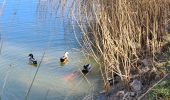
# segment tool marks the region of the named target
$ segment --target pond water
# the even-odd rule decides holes
[[[68,26],[67,21],[71,19],[64,19],[60,17],[60,12],[57,17],[54,11],[48,12],[50,4],[49,1],[57,2],[57,0],[0,0],[0,32],[1,36],[0,45],[1,49],[0,60],[0,96],[2,100],[24,100],[28,91],[36,71],[37,67],[28,64],[28,54],[33,53],[35,58],[37,59],[39,64],[44,52],[45,54],[43,59],[37,75],[30,91],[28,95],[28,100],[81,100],[84,96],[89,94],[92,91],[97,91],[101,89],[100,84],[101,83],[99,71],[96,64],[88,58],[78,49],[74,36],[71,32],[66,34],[64,29]],[[83,65],[91,62],[93,68],[91,72],[85,78],[80,74],[73,79],[68,80],[67,77],[72,73],[81,69]],[[59,59],[67,50],[69,53],[69,61],[67,64],[63,65],[60,64]]]

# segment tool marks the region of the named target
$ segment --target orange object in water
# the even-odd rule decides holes
[[[77,71],[74,72],[65,76],[64,79],[64,80],[69,81],[71,81],[75,79],[80,73]]]

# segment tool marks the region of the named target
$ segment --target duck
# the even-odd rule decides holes
[[[114,84],[113,79],[114,78],[109,77],[108,79],[107,77],[107,80],[110,86],[113,86],[113,82]]]
[[[114,72],[113,77],[108,77],[107,80],[110,86],[114,86],[113,85],[118,83],[120,79],[119,75],[115,73]]]
[[[70,53],[66,52],[65,52],[63,57],[60,58],[60,62],[63,63],[68,61],[68,54]]]
[[[90,64],[87,64],[83,66],[82,72],[85,76],[88,72],[92,71],[90,70],[92,69]]]
[[[33,54],[30,54],[28,55],[29,59],[29,63],[35,65],[37,65],[37,62],[34,57]]]

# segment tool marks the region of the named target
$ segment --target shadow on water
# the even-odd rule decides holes
[[[28,100],[40,100],[44,99],[49,100],[62,100],[65,98],[69,98],[69,100],[74,100],[77,98],[81,99],[87,94],[88,94],[91,87],[88,82],[93,85],[94,91],[96,91],[101,88],[97,85],[102,81],[97,77],[100,77],[99,72],[95,63],[88,58],[78,49],[73,33],[69,31],[65,35],[65,26],[69,26],[67,25],[69,18],[64,21],[62,20],[63,18],[56,16],[61,14],[61,12],[56,13],[56,9],[61,9],[54,5],[59,2],[56,0],[21,0],[11,1],[13,0],[7,2],[5,9],[3,9],[3,16],[0,16],[0,32],[2,35],[3,44],[0,57],[0,90],[3,90],[3,94],[1,97],[2,100],[24,100],[27,93],[30,87],[29,96]],[[80,74],[76,75],[74,72],[81,70],[84,64],[88,64],[86,63],[91,63],[94,68],[91,73],[84,77]],[[38,66],[33,66],[28,64],[28,54],[33,52],[35,59],[40,63],[42,55],[46,51],[44,57],[36,75],[36,78],[35,76]],[[66,64],[61,64],[58,59],[67,51],[69,52],[69,62]],[[7,75],[9,63],[14,66],[8,75]],[[74,78],[70,80],[67,80],[64,78],[68,76],[73,74]],[[6,80],[5,85],[4,85],[4,78]],[[6,79],[6,74],[8,77]],[[35,80],[33,81],[34,76]],[[30,89],[31,82],[32,84]]]

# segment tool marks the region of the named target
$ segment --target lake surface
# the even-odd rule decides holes
[[[67,31],[67,35],[65,29],[69,26],[68,22],[71,20],[68,18],[63,19],[60,12],[56,15],[55,8],[55,3],[48,3],[51,2],[57,2],[57,0],[0,0],[0,9],[1,13],[0,18],[0,35],[1,33],[0,47],[2,47],[1,51],[0,60],[0,95],[2,100],[24,100],[28,91],[36,71],[38,68],[28,64],[28,54],[33,53],[35,58],[37,59],[39,64],[44,52],[45,54],[44,59],[43,59],[37,75],[34,82],[30,92],[28,95],[28,100],[80,100],[86,95],[87,95],[93,91],[97,91],[101,89],[100,85],[102,81],[98,79],[100,78],[99,71],[97,69],[97,65],[83,54],[78,48],[72,32]],[[87,79],[80,74],[74,79],[68,80],[66,77],[70,76],[72,72],[81,70],[83,65],[88,63],[91,63],[93,67],[92,72],[87,75]],[[59,59],[67,50],[69,53],[69,62],[65,65],[60,65]]]

